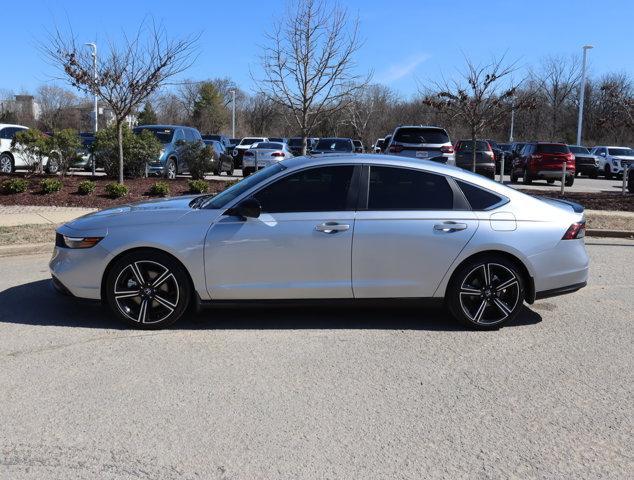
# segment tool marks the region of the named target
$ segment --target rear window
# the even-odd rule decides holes
[[[535,153],[550,154],[562,154],[571,153],[567,145],[557,144],[537,144],[536,146]]]
[[[470,205],[473,210],[486,210],[499,203],[503,200],[500,196],[486,190],[465,182],[459,180],[455,180],[461,189]]]
[[[397,130],[394,140],[394,142],[414,144],[440,144],[450,142],[449,137],[445,131],[441,129],[415,128],[401,128]]]
[[[251,145],[255,143],[262,142],[265,140],[262,138],[244,138],[240,143],[241,146]]]
[[[260,149],[280,149],[284,148],[282,143],[262,142],[260,144],[259,142],[255,148]]]
[[[302,139],[300,138],[292,138],[287,141],[289,146],[295,146],[297,147],[302,146]],[[311,142],[307,142],[308,144]]]
[[[460,151],[471,151],[473,147],[473,141],[463,141],[459,142],[458,149]],[[481,151],[489,151],[490,149],[488,142],[484,141],[476,141],[476,150]]]
[[[342,139],[320,139],[314,149],[320,151],[348,152],[352,151],[352,144],[350,140]]]
[[[357,147],[361,147],[362,146],[362,142],[359,140],[353,140],[353,144]]]

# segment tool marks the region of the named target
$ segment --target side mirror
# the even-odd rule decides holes
[[[258,218],[261,213],[261,205],[256,199],[251,197],[244,200],[234,207],[226,211],[225,215],[237,216],[242,218],[244,221],[248,218]]]

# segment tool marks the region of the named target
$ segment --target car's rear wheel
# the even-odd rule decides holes
[[[1,155],[0,156],[0,173],[12,173],[14,170],[14,164],[13,159],[9,154],[5,153]]]
[[[106,280],[105,291],[107,302],[112,312],[120,319],[138,328],[149,329],[159,329],[169,326],[183,316],[190,302],[191,290],[189,279],[184,267],[176,260],[168,255],[155,251],[141,250],[122,256],[110,269]]]
[[[54,157],[50,157],[52,158],[49,158],[45,168],[46,173],[51,174],[56,174],[59,172],[60,166],[58,159]]]
[[[573,175],[570,175],[566,177],[565,182],[565,186],[569,187],[572,186],[573,186],[575,178]]]
[[[455,272],[448,287],[446,298],[446,303],[452,315],[463,324],[475,329],[487,329],[496,328],[514,319],[522,308],[524,297],[524,288],[521,272],[515,263],[510,260],[491,255],[487,255],[468,261]]]

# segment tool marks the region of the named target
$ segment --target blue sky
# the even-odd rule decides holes
[[[357,57],[360,70],[374,71],[374,80],[388,85],[407,97],[416,93],[417,83],[454,75],[463,63],[463,54],[481,62],[504,53],[523,67],[535,64],[547,54],[571,54],[580,52],[583,44],[589,43],[595,46],[589,55],[591,75],[598,76],[608,71],[626,72],[634,76],[634,0],[534,0],[530,1],[476,0],[469,1],[413,0],[340,0],[352,15],[359,15],[361,35],[365,42]],[[266,32],[271,30],[274,19],[284,12],[286,3],[282,1],[250,0],[231,1],[198,0],[174,1],[117,0],[99,1],[30,0],[25,2],[7,2],[3,7],[3,35],[1,89],[16,91],[33,91],[41,83],[52,80],[53,70],[42,58],[37,49],[37,42],[46,38],[46,30],[57,26],[66,30],[69,24],[80,41],[95,41],[104,47],[107,40],[120,38],[122,31],[135,32],[139,24],[150,15],[165,25],[172,36],[178,37],[201,31],[200,55],[196,63],[183,77],[197,79],[229,76],[248,92],[252,85],[248,69],[257,71],[259,48]]]

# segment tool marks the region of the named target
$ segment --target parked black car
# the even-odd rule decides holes
[[[392,138],[392,136],[391,134],[384,137],[383,143],[381,147],[381,153],[385,153],[387,149]]]
[[[295,156],[302,156],[302,137],[292,137],[287,140],[287,144],[289,149],[293,154]],[[307,138],[307,153],[311,151],[315,144],[317,139],[311,138]]]
[[[354,148],[354,152],[357,153],[364,153],[364,147],[362,142],[360,141],[362,140],[353,140]]]
[[[204,143],[212,148],[212,158],[213,156],[212,165],[213,163],[212,170],[215,175],[219,175],[224,171],[228,176],[233,175],[234,165],[233,157],[227,153],[226,149],[222,143],[218,141],[210,139],[203,139]]]
[[[220,142],[226,152],[230,154],[231,150],[231,144],[230,140],[227,136],[219,134],[209,134],[205,135],[202,135],[203,140],[212,140]]]
[[[589,150],[586,147],[574,145],[569,145],[568,147],[575,157],[575,164],[576,166],[575,175],[583,174],[588,176],[593,179],[597,178],[599,171],[599,163],[597,157],[591,154]]]

